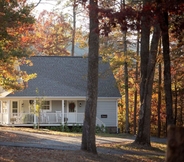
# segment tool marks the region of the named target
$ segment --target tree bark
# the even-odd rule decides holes
[[[135,86],[134,99],[134,136],[136,134],[136,130],[137,124],[136,120],[137,120],[136,116],[137,112],[137,96],[138,92],[136,87]],[[137,34],[137,56],[139,56],[139,37],[140,33],[138,29]],[[138,61],[136,61],[136,70],[135,75],[136,83],[137,85],[138,77]]]
[[[141,21],[141,49],[140,53],[141,61],[141,76],[140,93],[140,100],[141,104],[140,109],[138,128],[137,137],[136,135],[135,143],[141,144],[144,143],[148,143],[148,145],[150,144],[149,139],[147,134],[148,133],[144,134],[145,130],[145,121],[144,121],[147,115],[145,114],[146,108],[143,104],[144,103],[144,99],[145,87],[147,75],[147,70],[149,54],[149,48],[150,30],[150,20],[148,14],[149,16],[149,11],[147,11],[148,13],[147,15],[146,13],[142,16]],[[143,7],[150,1],[148,0],[144,0],[143,3]],[[145,137],[147,138],[144,138]]]
[[[98,64],[99,46],[99,42],[98,23],[98,1],[96,0],[90,0],[89,14],[90,20],[90,24],[89,43],[89,47],[88,66],[88,72],[87,91],[87,97],[85,111],[85,116],[83,126],[82,139],[81,150],[84,150],[92,153],[97,154],[96,145],[95,135],[96,121],[96,110],[97,106],[98,86]]]
[[[163,54],[164,62],[164,87],[165,93],[166,111],[167,116],[166,118],[167,126],[171,124],[174,124],[173,112],[172,105],[172,98],[171,81],[171,75],[170,68],[171,70],[170,62],[170,58],[169,41],[168,24],[168,13],[169,12],[165,11],[162,16],[163,20],[161,25],[162,35]]]
[[[75,46],[75,40],[76,26],[76,0],[74,0],[73,5],[73,23],[72,36],[72,45],[71,52],[71,56],[74,56]]]
[[[160,139],[161,129],[161,115],[160,115],[162,100],[162,92],[161,88],[162,78],[162,67],[161,60],[159,60],[158,68],[158,72],[159,76],[158,77],[158,105],[157,109],[158,119],[157,123],[158,127],[157,135]],[[159,47],[159,55],[161,55],[161,40],[160,38]]]
[[[129,126],[129,94],[128,90],[129,92],[128,87],[128,66],[126,58],[125,57],[124,68],[124,77],[125,81],[124,79],[125,83],[125,101],[126,113],[125,128],[125,133],[130,133]],[[124,56],[127,57],[127,39],[126,41],[127,37],[126,39],[127,31],[126,30],[122,31],[123,33],[123,48]],[[123,5],[121,0],[121,10],[125,9],[125,0],[123,0]]]
[[[158,86],[158,105],[157,109],[158,117],[158,129],[157,136],[160,137],[161,131],[161,116],[160,118],[161,104],[162,100],[161,95],[162,94],[161,90],[161,86],[162,74],[162,70],[161,63],[159,63],[159,79],[158,83],[159,81]]]
[[[184,155],[183,157],[184,150],[183,145],[184,147],[184,128],[182,127],[177,127],[173,125],[170,125],[168,128],[167,145],[166,162],[183,162],[184,160]]]
[[[178,97],[177,86],[177,79],[175,79],[175,84],[174,82],[175,86],[175,99],[174,106],[175,108],[174,121],[175,126],[177,123],[177,118],[178,114],[177,116],[178,112],[177,114],[178,110],[177,112],[178,103],[177,105],[178,101]]]
[[[158,49],[158,44],[160,36],[160,29],[159,24],[156,24],[154,27],[154,31],[152,39],[150,53],[148,54],[149,58],[148,62],[145,61],[144,67],[146,69],[142,69],[143,68],[143,64],[141,68],[142,72],[143,72],[141,84],[141,104],[140,113],[139,126],[138,133],[134,142],[142,145],[146,145],[150,146],[150,124],[151,108],[151,104],[152,92],[154,75],[155,69],[156,57]],[[147,35],[149,32],[150,31],[147,31]],[[141,51],[143,47],[142,45],[141,49]],[[144,57],[144,55],[140,56],[143,57]],[[147,49],[148,51],[150,50],[148,49]],[[148,43],[149,45],[149,40]]]

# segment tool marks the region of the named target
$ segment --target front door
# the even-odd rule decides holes
[[[69,102],[68,107],[68,119],[67,123],[76,123],[76,103],[73,102]]]

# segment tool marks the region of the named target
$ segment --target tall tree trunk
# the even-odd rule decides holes
[[[162,70],[161,63],[159,63],[159,74],[158,89],[158,105],[157,109],[158,117],[158,129],[157,136],[160,137],[161,131],[161,120],[160,116],[161,106],[162,99],[161,96],[161,88],[162,74]]]
[[[146,145],[150,146],[150,125],[151,107],[151,103],[152,93],[153,83],[155,68],[156,58],[158,46],[158,44],[160,36],[160,28],[158,24],[154,26],[154,31],[152,39],[150,53],[147,54],[149,57],[147,61],[143,59],[145,53],[141,52],[141,57],[145,64],[141,67],[142,74],[141,89],[141,104],[140,113],[139,126],[138,133],[136,137],[135,142],[142,145]],[[148,39],[148,35],[149,31],[148,30],[146,35]],[[143,47],[145,46],[142,45],[141,50],[143,50]],[[142,37],[141,41],[143,40],[144,37]],[[144,30],[142,27],[142,31],[144,34],[143,30]],[[149,51],[149,47],[146,48],[148,48],[147,50]],[[142,41],[141,43],[141,44],[143,43]],[[149,45],[149,40],[148,43]]]
[[[177,109],[178,105],[177,102],[178,104],[178,99],[177,86],[177,79],[175,79],[175,106],[174,104],[175,108],[174,121],[175,126],[176,125],[177,119]]]
[[[125,97],[126,111],[126,120],[125,129],[125,133],[130,133],[129,124],[129,101],[128,86],[128,65],[126,60],[124,64],[125,81]]]
[[[136,133],[136,129],[137,121],[136,123],[137,117],[136,119],[137,109],[137,89],[135,86],[134,99],[134,136]],[[139,37],[140,33],[138,29],[137,34],[137,56],[139,56]],[[136,70],[135,75],[136,83],[137,85],[138,77],[138,61],[136,61]]]
[[[181,106],[180,113],[180,121],[181,119],[180,124],[182,127],[183,125],[183,106]]]
[[[125,30],[121,32],[123,32],[123,47],[124,45],[123,49],[125,58],[124,67],[124,77],[125,81],[124,79],[125,83],[125,101],[126,113],[125,128],[125,133],[130,133],[129,126],[129,100],[128,85],[128,66],[126,58],[127,56],[127,41],[126,39],[127,31]],[[121,0],[121,6],[124,6],[122,7],[121,8],[121,9],[125,9],[125,0],[123,0],[123,5]]]
[[[158,127],[157,136],[160,137],[161,131],[161,118],[160,113],[161,109],[162,97],[162,92],[161,88],[162,78],[162,67],[161,60],[159,60],[158,71],[159,75],[158,82],[158,104],[157,111],[158,119],[158,123],[157,121]],[[161,40],[160,38],[159,47],[159,53],[158,51],[159,55],[161,55],[161,51],[162,53],[161,48]]]
[[[147,15],[146,13],[142,16],[141,21],[141,49],[140,53],[141,61],[141,76],[140,93],[140,102],[141,102],[139,118],[138,129],[137,135],[135,141],[135,143],[140,143],[148,141],[148,145],[149,143],[149,139],[147,139],[148,134],[144,134],[145,130],[145,124],[146,124],[144,120],[145,120],[146,116],[146,108],[143,104],[144,100],[145,87],[147,75],[147,70],[149,54],[149,48],[150,30],[150,20],[148,14],[149,16],[149,11],[147,11],[148,13]],[[143,3],[143,7],[145,7],[149,1],[150,0],[144,0]],[[146,138],[143,137],[145,136]],[[149,133],[148,131],[147,133]]]
[[[97,98],[98,94],[98,64],[99,46],[99,42],[98,23],[98,1],[96,0],[90,0],[89,16],[90,22],[89,44],[88,68],[88,73],[87,92],[87,97],[85,111],[85,116],[83,126],[82,139],[81,150],[83,150],[97,154],[96,145],[95,135],[96,119]]]
[[[180,90],[179,93],[180,99],[180,103],[179,101],[180,105],[179,104],[180,108],[179,114],[180,112],[179,116],[179,120],[178,118],[179,122],[179,125],[177,126],[183,126],[183,111],[184,101],[184,97],[183,90]]]
[[[75,40],[76,26],[76,0],[74,0],[73,5],[73,23],[72,36],[72,45],[71,52],[71,56],[74,56],[75,44]]]
[[[177,127],[173,125],[171,126],[169,126],[168,129],[167,144],[166,155],[165,162],[183,162],[184,160],[183,152],[184,152],[183,148],[184,144],[184,128],[182,127]]]
[[[164,85],[165,93],[166,111],[167,116],[166,118],[167,126],[169,125],[174,124],[173,112],[172,105],[172,98],[171,81],[171,77],[170,68],[171,70],[170,63],[170,58],[169,41],[168,24],[168,12],[166,11],[165,10],[162,16],[163,20],[161,25],[162,33],[162,41],[163,49],[164,67]]]
[[[126,113],[125,128],[125,133],[130,133],[129,122],[129,101],[128,97],[129,99],[128,94],[128,66],[127,61],[125,58],[124,67],[124,72],[125,78],[124,76],[125,80],[125,101]],[[124,51],[124,55],[126,58],[127,54],[127,48],[126,37],[126,33],[128,32],[124,31],[123,32],[123,42],[124,46],[123,44],[124,48],[123,46]]]

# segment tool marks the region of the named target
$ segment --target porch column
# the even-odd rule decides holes
[[[64,125],[64,100],[62,100],[62,125]]]
[[[7,124],[10,124],[10,114],[11,110],[10,112],[11,108],[10,101],[9,99],[7,102]]]
[[[0,103],[1,101],[1,124],[3,124],[3,112],[4,114],[3,109],[3,103],[2,105],[3,101],[1,99]]]
[[[118,99],[116,102],[116,123],[117,131],[116,129],[117,133],[121,133],[119,132],[118,131]]]
[[[0,100],[0,106],[1,106],[0,110],[1,108],[0,112],[2,113],[2,109],[3,111],[2,106],[2,100]]]
[[[34,126],[36,126],[36,100],[34,100],[34,106],[33,104],[34,108]]]

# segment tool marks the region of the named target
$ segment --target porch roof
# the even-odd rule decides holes
[[[87,78],[88,58],[79,57],[47,56],[36,56],[29,59],[33,62],[33,66],[29,66],[27,65],[21,66],[21,70],[25,71],[29,74],[33,73],[37,73],[37,77],[35,79],[29,80],[28,84],[28,88],[27,88],[22,91],[15,92],[14,94],[10,94],[6,97],[12,97],[39,96],[59,96],[64,97],[68,96],[72,97],[79,96],[86,96],[87,92],[86,90],[87,84]],[[110,68],[109,63],[104,63],[100,57],[99,62],[99,76],[98,93],[98,97],[115,97],[119,98],[120,94],[118,88],[117,88],[115,79]],[[37,88],[40,94],[37,94],[36,90]]]

